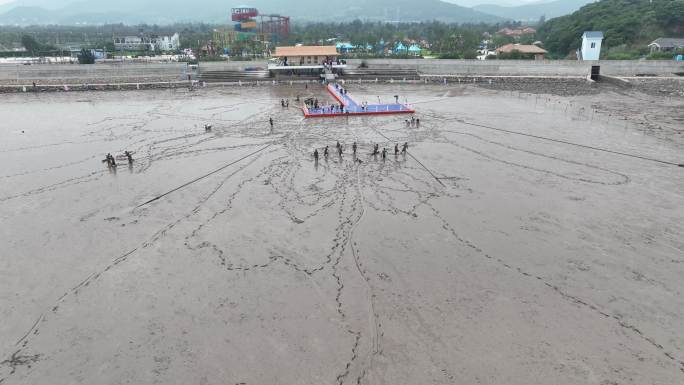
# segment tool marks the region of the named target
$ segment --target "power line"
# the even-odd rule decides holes
[[[413,159],[432,176],[440,185],[445,186],[443,182],[439,179],[442,179],[438,177],[428,168],[407,150],[406,153],[407,154]],[[373,129],[380,135],[386,139],[387,141],[392,142],[392,140],[381,132],[381,131],[376,128]]]
[[[232,165],[241,161],[262,151],[273,145],[271,143],[257,150],[238,159],[216,169],[206,174],[196,178],[190,181],[167,192],[153,198],[135,207],[139,208],[162,198],[165,196],[170,194],[183,188],[200,180],[216,173]]]
[[[550,138],[516,131],[499,128],[480,124],[467,122],[461,120],[455,119],[457,121],[464,124],[513,134],[530,137],[543,140],[575,146],[619,155],[636,158],[649,161],[675,166],[684,167],[684,163],[679,164],[674,162],[666,161],[639,155],[621,152],[613,150],[596,147],[567,141],[563,140]]]

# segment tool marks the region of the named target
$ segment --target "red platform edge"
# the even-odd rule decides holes
[[[308,114],[308,108],[304,105],[302,106],[302,110],[305,118],[328,117],[350,116],[371,115],[403,114],[410,113],[415,113],[415,110],[409,108],[405,105],[401,104],[408,110],[392,111],[386,111],[364,112],[350,112],[340,113],[318,114]],[[331,90],[332,85],[328,83],[326,89],[338,102],[342,104],[346,107],[347,103],[343,100],[339,98],[337,94]]]

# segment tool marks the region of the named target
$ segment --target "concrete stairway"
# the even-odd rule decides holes
[[[198,78],[200,81],[211,82],[235,82],[242,81],[247,82],[259,80],[266,80],[270,78],[269,71],[267,70],[249,71],[227,70],[220,71],[204,71],[200,72]]]

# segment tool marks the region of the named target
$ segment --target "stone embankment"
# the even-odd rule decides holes
[[[340,78],[350,82],[458,83],[473,84],[490,88],[562,94],[595,93],[595,86],[586,80],[592,65],[600,65],[602,74],[627,80],[624,87],[636,84],[653,92],[682,93],[680,74],[684,73],[684,63],[672,61],[604,61],[591,62],[569,61],[502,61],[403,59],[349,59],[349,70]],[[268,66],[266,61],[216,62],[201,63],[198,67],[180,63],[127,63],[84,65],[72,64],[12,65],[0,65],[0,92],[111,90],[186,88],[196,79],[202,79],[202,73],[213,73],[222,71],[243,72],[247,69],[262,72]],[[242,80],[217,81],[206,86],[249,85],[261,85],[280,84],[270,79],[246,79]],[[385,73],[398,76],[368,76],[369,73]],[[411,76],[400,75],[411,72]],[[367,69],[360,72],[359,67]],[[203,82],[194,84],[204,86]]]

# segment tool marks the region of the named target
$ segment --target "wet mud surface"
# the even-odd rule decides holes
[[[209,384],[679,384],[684,383],[684,219],[684,137],[681,126],[684,101],[680,96],[602,87],[580,95],[462,85],[347,85],[358,100],[389,101],[397,94],[416,109],[421,127],[407,127],[404,115],[304,120],[294,97],[329,97],[322,87],[283,86],[101,93],[1,95],[0,162],[0,245],[0,384],[94,383]],[[120,155],[133,150],[135,163],[110,169],[101,161],[106,153]],[[388,149],[387,159],[370,154],[375,143]],[[328,145],[331,153],[315,162],[311,153]],[[394,154],[394,147],[408,141],[408,154]],[[290,98],[290,108],[280,108],[280,98]]]

